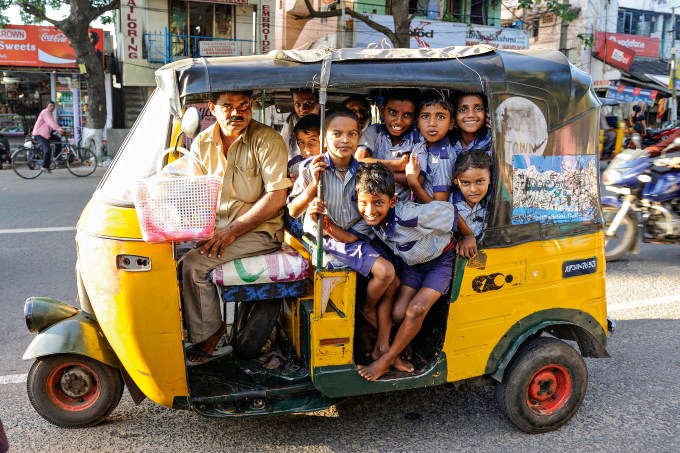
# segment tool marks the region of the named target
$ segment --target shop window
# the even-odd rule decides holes
[[[618,13],[617,33],[645,36],[649,36],[657,31],[655,14],[646,13],[630,10],[620,9]]]
[[[470,23],[475,24],[484,25],[488,25],[487,2],[486,0],[472,0],[470,7]]]
[[[536,39],[539,37],[540,20],[538,19],[534,19],[532,22],[532,37]]]

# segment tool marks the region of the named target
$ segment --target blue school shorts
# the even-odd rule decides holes
[[[452,278],[452,271],[456,256],[455,248],[452,247],[433,260],[412,266],[402,262],[401,272],[399,276],[401,280],[401,284],[418,290],[424,287],[432,289],[442,294],[447,294]]]

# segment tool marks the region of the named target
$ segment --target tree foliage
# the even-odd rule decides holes
[[[92,22],[98,18],[105,23],[111,21],[111,17],[106,14],[120,6],[120,0],[47,0],[39,1],[17,0],[0,0],[0,21],[3,25],[8,23],[8,19],[4,12],[10,6],[19,6],[22,21],[27,24],[37,24],[46,22],[61,30],[70,41],[79,63],[85,66],[88,77],[88,113],[86,126],[93,129],[103,129],[106,121],[106,103],[104,77],[104,70],[100,57],[97,56],[94,45],[90,42],[89,27]],[[67,16],[58,19],[53,17],[56,13],[47,9],[58,10],[63,7],[68,7]]]
[[[368,16],[358,12],[351,8],[345,8],[345,13],[354,19],[362,21],[371,28],[383,34],[390,39],[395,47],[402,48],[410,48],[410,26],[413,16],[408,14],[409,1],[393,1],[391,10],[394,21],[394,31],[374,21]],[[339,9],[324,11],[319,11],[313,8],[310,0],[305,0],[305,4],[308,10],[308,15],[294,15],[296,19],[340,17],[343,12]]]

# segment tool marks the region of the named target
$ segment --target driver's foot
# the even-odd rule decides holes
[[[227,327],[225,323],[222,323],[219,329],[212,335],[202,342],[195,344],[187,349],[187,360],[193,363],[201,363],[209,360],[215,350],[220,339],[225,333]],[[196,353],[192,353],[192,349],[196,351]]]

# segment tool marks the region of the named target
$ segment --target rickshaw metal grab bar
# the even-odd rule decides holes
[[[262,56],[181,60],[157,70],[158,89],[150,99],[81,216],[76,239],[78,258],[77,280],[82,311],[53,300],[34,298],[25,308],[31,330],[39,332],[23,358],[35,360],[28,382],[35,407],[47,420],[60,426],[83,427],[99,423],[116,407],[125,381],[133,396],[215,417],[254,415],[318,410],[349,396],[444,384],[495,384],[498,405],[514,424],[528,433],[554,430],[569,420],[581,404],[587,385],[587,370],[581,357],[608,357],[603,225],[597,180],[598,128],[599,105],[588,75],[573,67],[561,53],[553,51],[504,51],[482,46],[438,49],[362,49],[281,51]],[[267,107],[294,88],[318,88],[324,59],[328,62],[328,102],[353,93],[379,97],[382,89],[411,87],[486,93],[491,115],[494,155],[493,186],[478,255],[455,263],[451,293],[434,305],[413,345],[418,362],[416,373],[390,373],[374,383],[366,381],[356,373],[355,311],[362,284],[353,271],[313,269],[305,296],[285,298],[278,322],[300,369],[267,370],[252,361],[232,357],[187,369],[174,245],[143,243],[130,193],[134,181],[151,175],[158,155],[177,140],[183,110],[221,91],[255,90],[260,108]],[[289,234],[285,241],[311,262],[310,248]],[[578,351],[561,340],[576,340]],[[61,337],[57,345],[50,343],[53,333]],[[87,328],[96,333],[79,339]]]

